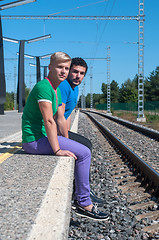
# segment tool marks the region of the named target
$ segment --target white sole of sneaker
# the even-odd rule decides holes
[[[74,211],[76,208],[76,207],[72,205],[71,207]]]
[[[76,212],[75,210],[76,215],[83,217],[88,218],[95,221],[104,221],[109,220],[109,217],[107,217],[104,219],[97,219],[84,215],[81,214]]]

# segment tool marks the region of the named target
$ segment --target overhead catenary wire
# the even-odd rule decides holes
[[[97,45],[95,49],[94,55],[94,59],[97,53],[98,48],[102,38],[103,34],[108,23],[109,22],[105,22],[105,24],[102,32],[97,43]],[[114,0],[113,3],[113,4],[110,11],[109,16],[111,16],[111,14],[116,2],[116,0]],[[92,62],[92,64],[93,64],[93,63]]]
[[[75,10],[82,8],[87,7],[101,3],[108,1],[109,0],[104,0],[96,2],[81,6],[77,6],[77,7],[62,11],[51,14],[47,15],[50,16],[51,16],[59,14],[70,11]]]

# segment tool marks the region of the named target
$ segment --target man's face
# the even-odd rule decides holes
[[[80,85],[84,77],[86,72],[86,68],[82,66],[79,66],[73,65],[71,68],[67,79],[74,85],[72,86],[76,86]]]
[[[53,79],[59,80],[60,81],[64,81],[67,77],[69,72],[71,61],[63,62],[59,62],[55,61],[55,62],[49,65],[49,69],[51,72]]]

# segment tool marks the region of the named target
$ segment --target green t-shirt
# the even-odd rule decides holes
[[[37,104],[41,101],[45,101],[52,103],[53,114],[54,116],[57,111],[58,106],[62,104],[60,88],[57,88],[57,98],[55,91],[47,79],[44,79],[36,84],[29,95],[23,112],[22,119],[22,141],[23,143],[35,141],[45,136],[47,136],[44,124],[43,118],[41,112],[39,108],[39,104]]]

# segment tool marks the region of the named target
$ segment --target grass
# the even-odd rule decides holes
[[[145,113],[146,123],[141,123],[137,122],[137,113],[127,112],[123,111],[125,112],[114,111],[113,114],[113,116],[116,116],[123,119],[133,122],[141,124],[145,126],[159,131],[159,115],[154,114],[154,115],[147,113]]]

